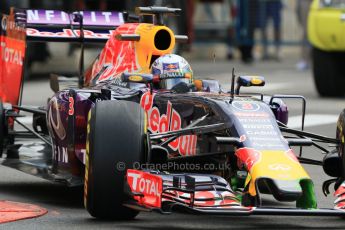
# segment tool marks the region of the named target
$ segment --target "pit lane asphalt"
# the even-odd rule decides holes
[[[49,213],[43,217],[0,225],[0,229],[94,229],[98,228],[111,229],[225,229],[233,228],[238,229],[266,229],[270,228],[279,229],[303,229],[307,228],[332,229],[345,229],[345,220],[337,217],[303,217],[269,216],[234,217],[228,216],[196,216],[185,214],[162,215],[154,213],[141,213],[134,221],[123,221],[119,222],[95,220],[83,209],[82,194],[82,188],[66,188],[5,167],[0,165],[0,199],[30,203],[41,206],[48,209]],[[238,74],[250,74],[266,76],[266,88],[256,88],[255,91],[261,92],[281,94],[287,93],[292,94],[303,94],[307,99],[307,114],[319,114],[338,115],[345,106],[344,98],[338,99],[326,98],[319,98],[316,92],[310,71],[299,72],[294,69],[295,59],[278,62],[258,62],[252,65],[244,65],[238,62],[214,61],[197,61],[191,62],[196,77],[209,77],[218,79],[228,88],[230,84],[231,70],[234,66]],[[40,105],[46,102],[46,97],[52,94],[47,80],[43,78],[35,78],[26,83],[24,90],[24,104]],[[307,170],[313,179],[315,184],[319,207],[332,207],[333,198],[331,194],[327,197],[322,194],[321,189],[322,182],[329,178],[323,173],[321,168],[316,166],[306,166]],[[334,137],[336,124],[331,124],[311,126],[306,130]],[[301,106],[299,101],[288,100],[291,116],[299,115]],[[305,152],[305,156],[313,156],[317,159],[323,159],[318,150],[311,149]],[[278,203],[268,198],[264,202],[272,206]]]

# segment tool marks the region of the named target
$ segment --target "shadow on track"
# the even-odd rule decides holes
[[[0,182],[0,188],[1,194],[7,196],[8,194],[8,199],[12,199],[15,201],[24,201],[57,206],[61,207],[76,208],[83,208],[83,187],[74,187],[72,188],[61,185],[58,185],[47,182],[23,183],[4,182]],[[4,197],[0,197],[1,200]]]

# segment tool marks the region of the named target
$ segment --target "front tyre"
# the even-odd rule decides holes
[[[87,138],[84,191],[84,205],[88,211],[93,217],[107,219],[132,219],[139,213],[122,205],[126,198],[124,192],[123,193],[126,170],[132,168],[135,162],[143,163],[145,155],[145,113],[137,103],[126,101],[103,101],[96,104],[91,110],[89,114],[87,133],[88,132]]]

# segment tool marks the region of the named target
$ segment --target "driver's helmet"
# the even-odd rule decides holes
[[[182,82],[188,84],[193,82],[193,72],[188,62],[182,57],[178,55],[172,54],[168,54],[160,57],[155,60],[152,65],[151,70],[154,77],[159,77],[159,89],[172,89],[176,85]]]

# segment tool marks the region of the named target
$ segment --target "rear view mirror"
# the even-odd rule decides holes
[[[264,77],[260,76],[239,76],[237,79],[237,83],[236,92],[235,92],[238,96],[241,87],[243,86],[244,87],[259,86],[263,86],[265,85],[265,81]]]
[[[130,73],[123,73],[121,77],[121,80],[124,82],[142,83],[151,83],[153,80],[153,76],[152,74],[148,74]]]

